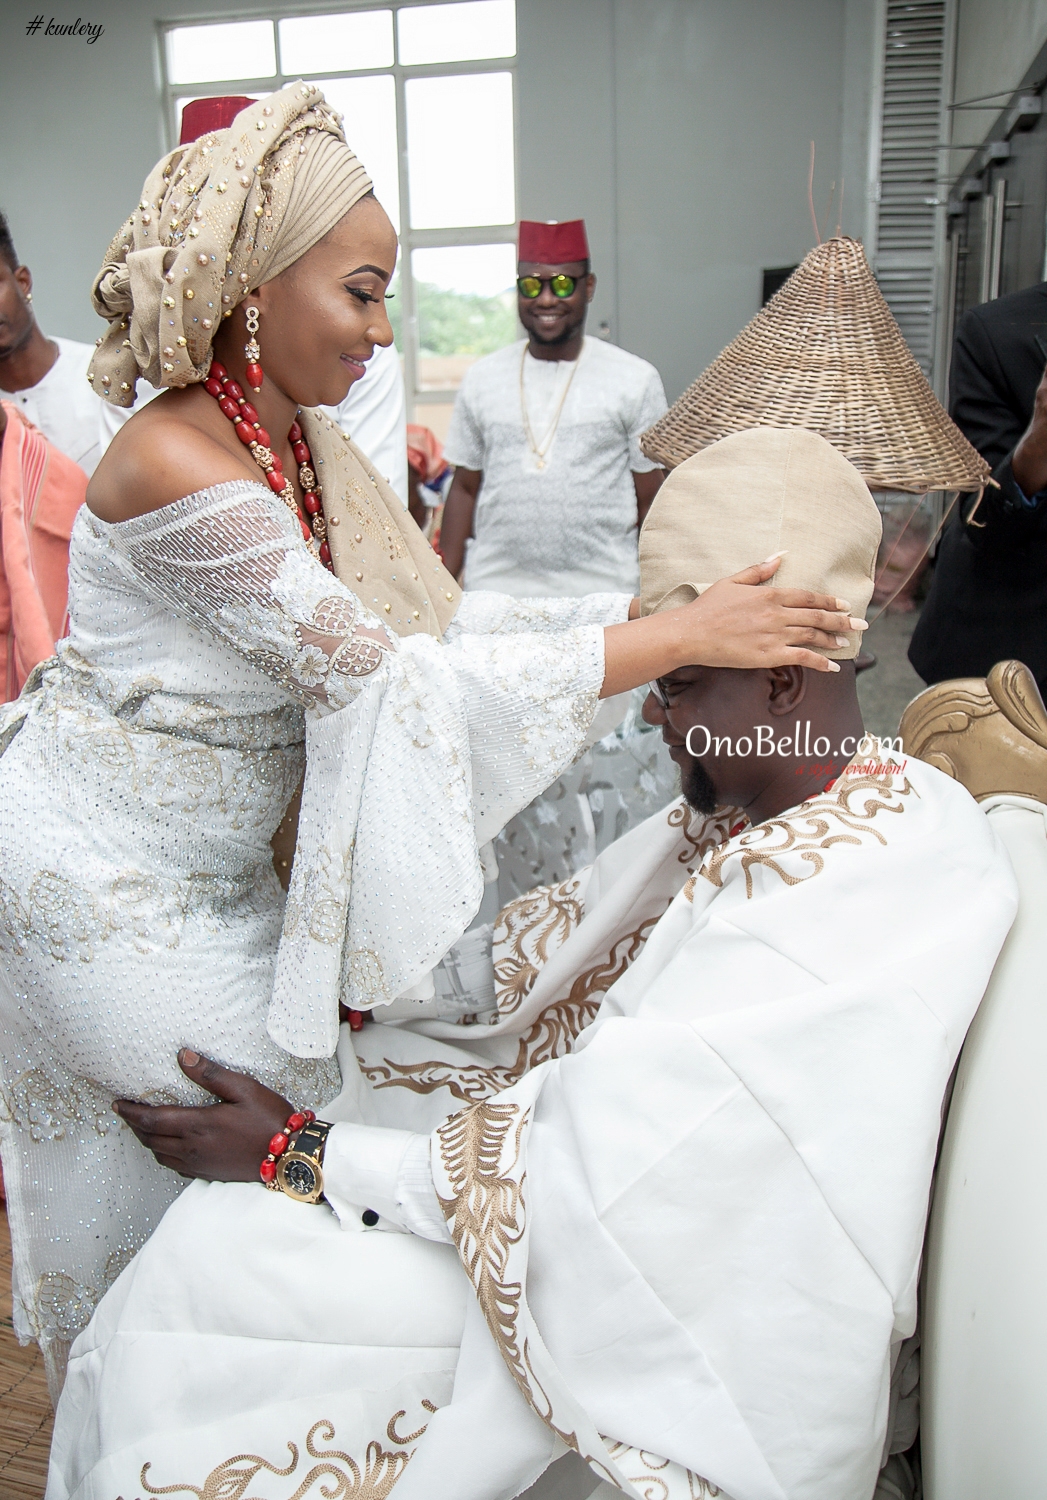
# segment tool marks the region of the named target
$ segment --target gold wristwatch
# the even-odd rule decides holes
[[[332,1125],[321,1121],[311,1121],[294,1134],[277,1164],[276,1182],[280,1190],[298,1202],[310,1204],[317,1203],[323,1197],[324,1183],[322,1165],[327,1138]]]

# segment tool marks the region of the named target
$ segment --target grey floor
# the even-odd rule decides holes
[[[877,665],[858,676],[858,693],[866,729],[872,734],[896,736],[900,715],[910,700],[923,690],[925,685],[907,660],[906,654],[910,638],[919,617],[918,610],[905,614],[883,614],[865,634],[864,647],[877,656]]]
[[[594,1490],[605,1488],[600,1480],[576,1454],[570,1453],[560,1458],[538,1479],[535,1484],[520,1496],[518,1500],[593,1500]]]

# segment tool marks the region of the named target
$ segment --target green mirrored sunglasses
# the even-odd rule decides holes
[[[540,294],[544,285],[549,285],[556,298],[565,299],[572,295],[580,279],[561,273],[544,279],[536,276],[522,276],[517,279],[517,287],[520,295],[529,300],[536,299]]]

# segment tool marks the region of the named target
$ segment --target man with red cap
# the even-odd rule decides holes
[[[404,381],[398,352],[393,345],[375,347],[364,376],[354,382],[341,406],[324,409],[342,430],[348,432],[407,506],[411,493],[408,476],[406,402]],[[220,96],[190,100],[183,108],[179,144],[184,145],[214,131],[226,129],[243,109],[256,101],[248,96]],[[92,399],[100,409],[100,443],[96,461],[127,419],[160,392],[140,379],[134,408],[123,408]]]
[[[640,452],[639,435],[667,409],[661,379],[653,366],[611,343],[584,335],[586,315],[596,287],[583,220],[560,222],[521,221],[519,232],[518,314],[528,338],[479,360],[466,374],[457,398],[445,451],[456,470],[443,519],[442,550],[448,568],[463,577],[466,589],[489,589],[517,596],[567,596],[637,589],[637,530],[665,473]]]

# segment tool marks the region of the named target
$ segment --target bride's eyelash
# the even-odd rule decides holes
[[[363,303],[368,303],[377,302],[382,299],[377,298],[364,289],[348,287],[346,290],[359,301]],[[393,299],[396,294],[386,293],[384,297],[386,301]]]

